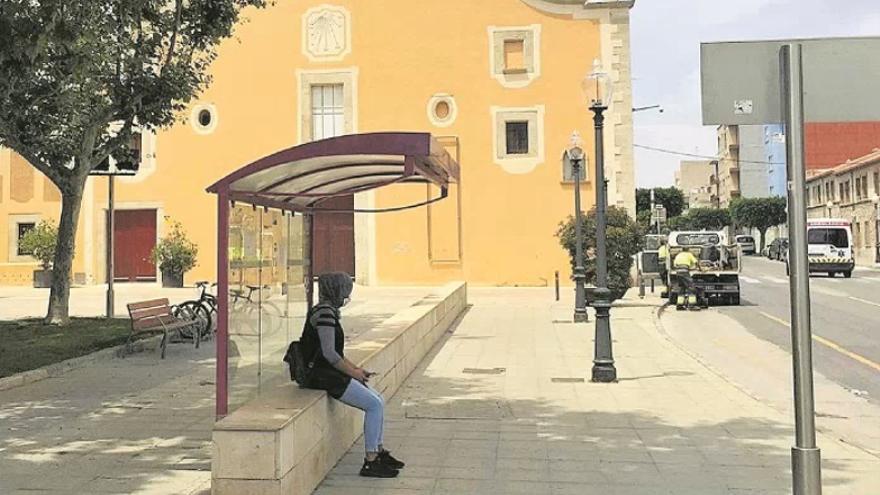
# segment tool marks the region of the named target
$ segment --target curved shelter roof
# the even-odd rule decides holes
[[[230,200],[285,210],[307,212],[315,209],[320,210],[320,203],[323,199],[357,193],[396,183],[432,183],[438,186],[445,197],[448,185],[459,180],[459,165],[430,133],[396,132],[382,132],[348,135],[310,142],[286,149],[257,160],[228,175],[208,188],[209,192],[226,196]]]

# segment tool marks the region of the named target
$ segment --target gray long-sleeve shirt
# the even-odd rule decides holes
[[[322,355],[331,365],[335,365],[343,358],[335,351],[335,335],[336,331],[335,326],[337,318],[330,307],[320,309],[313,314],[311,323],[316,328],[320,343]]]

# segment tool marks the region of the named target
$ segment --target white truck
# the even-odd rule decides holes
[[[670,301],[676,301],[678,285],[675,279],[674,258],[686,247],[699,261],[699,268],[690,273],[695,286],[704,296],[703,304],[707,305],[712,302],[734,305],[740,305],[740,290],[739,275],[741,271],[742,263],[740,248],[736,243],[729,243],[725,231],[674,231],[669,234],[668,239],[669,255],[666,261],[668,276],[667,284]],[[714,260],[708,255],[710,250],[714,250],[717,256]]]
[[[853,251],[853,238],[851,221],[844,219],[822,218],[818,219],[808,219],[807,226],[809,273],[827,273],[829,277],[833,277],[838,273],[842,273],[844,277],[850,278],[855,265]],[[786,273],[789,273],[789,266],[786,260]]]

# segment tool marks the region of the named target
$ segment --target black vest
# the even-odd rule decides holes
[[[321,351],[321,347],[317,329],[311,322],[312,317],[316,311],[330,306],[322,305],[317,305],[310,310],[305,321],[302,337],[300,341],[303,347],[303,356],[309,363],[315,355],[315,365],[311,373],[307,388],[326,390],[328,394],[337,399],[341,397],[350,383],[351,377],[338,370],[325,359]],[[333,312],[335,323],[334,347],[337,353],[344,358],[344,332],[339,317],[338,312],[334,307]]]

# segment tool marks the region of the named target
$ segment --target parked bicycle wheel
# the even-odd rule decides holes
[[[199,340],[211,334],[211,319],[208,310],[198,301],[187,301],[177,305],[177,317],[194,321],[193,329],[197,329],[197,333]],[[188,338],[196,339],[194,331],[187,330],[189,334],[184,336]]]

